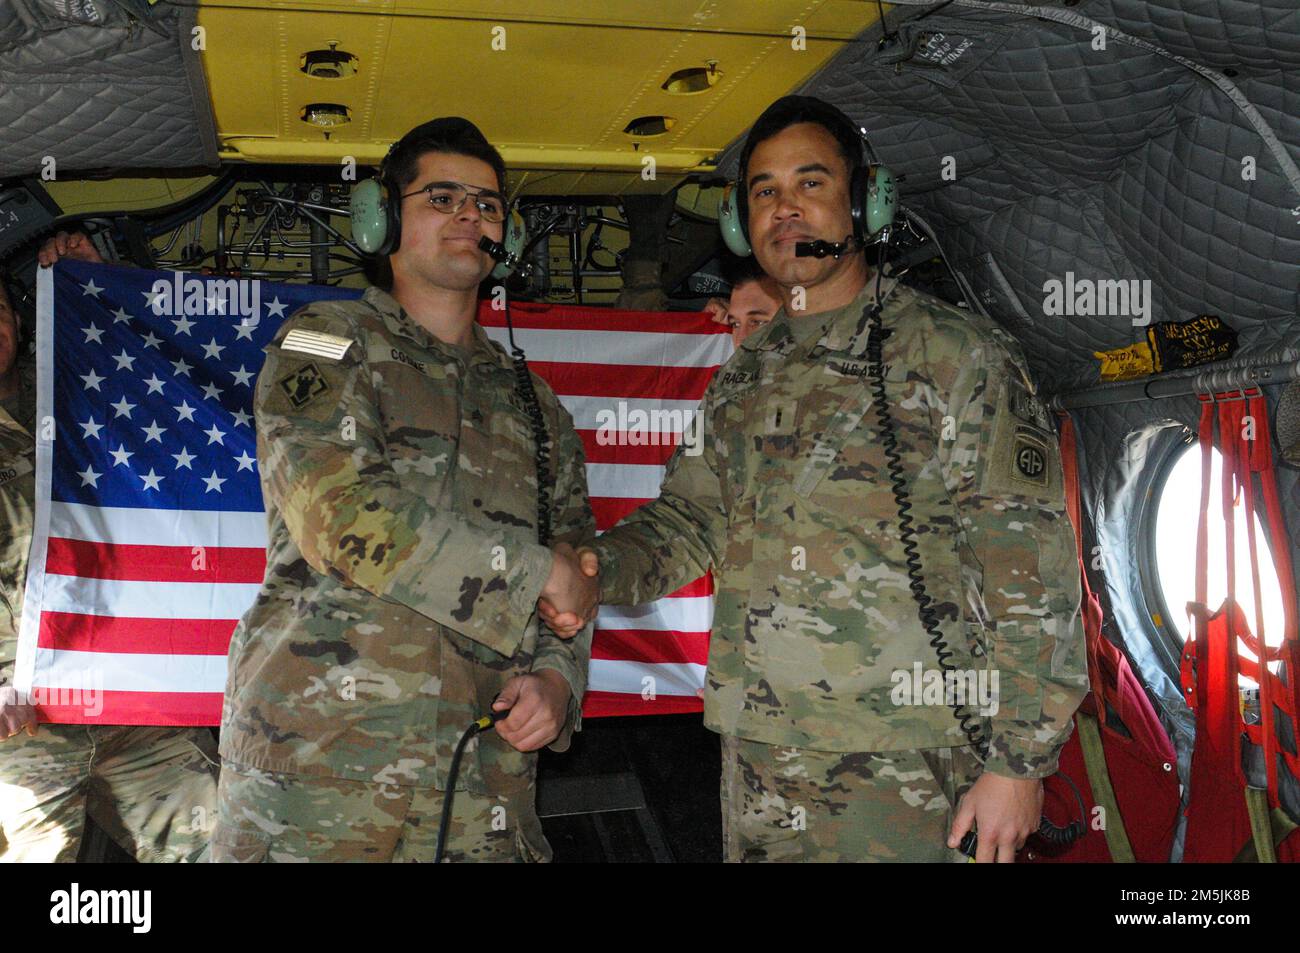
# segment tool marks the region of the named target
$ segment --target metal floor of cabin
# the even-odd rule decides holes
[[[718,795],[720,768],[718,736],[704,728],[699,714],[589,719],[562,756],[544,750],[539,768],[538,809],[557,863],[642,862],[715,862],[721,860],[721,822]],[[131,863],[133,859],[89,820],[78,861],[94,863]]]
[[[721,819],[719,802],[720,756],[718,736],[703,727],[699,714],[588,719],[565,755],[544,754],[539,775],[538,810],[556,862],[718,862],[722,858]]]

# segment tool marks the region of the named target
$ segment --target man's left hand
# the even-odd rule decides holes
[[[497,732],[516,749],[523,752],[536,750],[554,741],[559,735],[564,726],[571,693],[567,681],[556,670],[542,669],[537,672],[515,677],[508,681],[493,706],[494,710],[512,709],[510,715],[495,725]]]
[[[1028,835],[1038,829],[1044,794],[1041,780],[1035,779],[1013,779],[985,772],[960,800],[948,839],[948,847],[958,849],[961,840],[974,824],[978,834],[976,862],[1013,863],[1018,850],[1022,848]]]

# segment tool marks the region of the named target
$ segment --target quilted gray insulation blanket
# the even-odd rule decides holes
[[[193,8],[105,0],[4,0],[0,5],[0,111],[5,133],[0,139],[0,178],[43,174],[52,156],[54,175],[123,168],[154,169],[215,166],[218,160],[215,127],[198,52],[192,48]]]
[[[1239,356],[1263,355],[1297,343],[1297,267],[1300,261],[1300,8],[1296,0],[1094,0],[1034,5],[956,0],[947,4],[903,2],[886,21],[893,38],[881,47],[879,26],[862,36],[801,90],[834,102],[865,127],[882,160],[904,176],[900,197],[937,231],[948,254],[989,313],[1020,338],[1045,392],[1093,384],[1099,377],[1092,353],[1142,339],[1141,321],[1185,320],[1203,313],[1217,314],[1241,332]],[[1150,303],[1140,314],[1056,314],[1043,287],[1052,281],[1150,281]],[[734,172],[734,147],[723,164]]]

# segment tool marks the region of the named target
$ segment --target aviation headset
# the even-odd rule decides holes
[[[380,166],[378,175],[359,183],[352,191],[350,202],[352,236],[355,243],[363,252],[376,256],[387,256],[400,247],[401,219],[401,193],[392,178],[390,165],[393,154],[414,136],[437,130],[451,137],[471,131],[482,139],[481,133],[471,122],[460,117],[446,117],[432,120],[414,128],[390,146]],[[507,253],[516,260],[525,248],[526,234],[522,217],[512,206],[507,208],[504,224],[503,244]],[[505,262],[498,262],[490,273],[494,278],[505,278],[512,268]]]
[[[877,161],[863,130],[855,124],[837,107],[812,97],[788,96],[774,102],[757,122],[776,109],[787,110],[796,109],[809,119],[832,129],[851,130],[853,135],[861,144],[860,161],[852,168],[849,188],[853,238],[860,248],[879,238],[884,229],[893,223],[897,205],[897,195],[894,176],[890,169]],[[733,253],[742,258],[753,254],[748,235],[747,223],[748,215],[746,177],[752,146],[747,142],[741,156],[741,164],[736,182],[727,186],[719,208],[719,225],[725,245]]]

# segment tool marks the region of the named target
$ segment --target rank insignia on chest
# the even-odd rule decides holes
[[[1049,469],[1046,443],[1030,428],[1017,427],[1013,444],[1013,465],[1012,474],[1015,479],[1045,487],[1049,484]]]
[[[314,363],[308,362],[278,380],[278,385],[294,409],[302,409],[322,394],[329,390],[329,386]]]
[[[768,405],[764,423],[765,434],[769,436],[790,434],[794,432],[797,421],[797,402],[793,401],[775,400]]]

